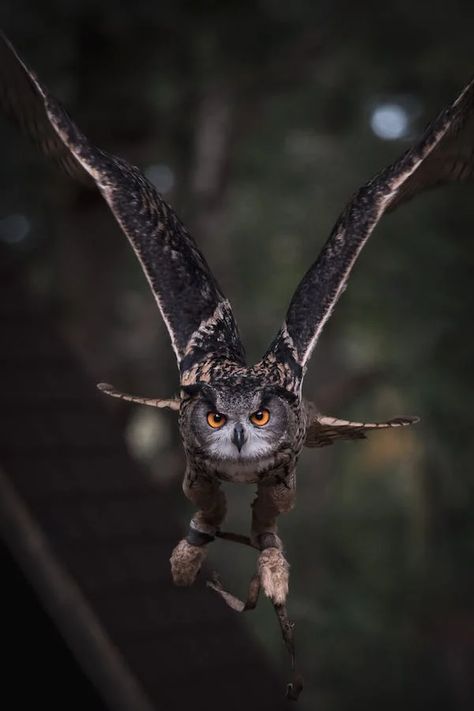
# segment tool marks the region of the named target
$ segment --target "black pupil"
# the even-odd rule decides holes
[[[255,418],[258,420],[262,420],[264,418],[264,414],[263,411],[259,411],[255,413]]]
[[[220,422],[222,418],[222,417],[223,416],[218,413],[214,413],[214,419],[216,422]]]

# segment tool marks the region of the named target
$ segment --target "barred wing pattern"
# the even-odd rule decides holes
[[[165,399],[159,398],[152,398],[125,393],[119,391],[113,386],[107,383],[98,383],[97,388],[103,393],[115,398],[134,403],[153,407],[161,409],[166,408],[176,411],[179,411],[180,407],[180,399],[178,398]]]
[[[342,439],[346,440],[365,439],[367,435],[370,431],[387,429],[408,426],[419,421],[418,417],[399,417],[383,422],[370,423],[356,422],[315,414],[307,426],[305,446],[312,448],[330,445],[336,440]]]

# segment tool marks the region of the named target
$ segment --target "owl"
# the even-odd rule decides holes
[[[3,37],[0,41],[0,100],[6,112],[25,128],[42,148],[71,174],[96,184],[138,258],[167,328],[179,369],[179,396],[169,399],[146,398],[119,392],[110,385],[99,384],[103,393],[137,403],[176,411],[186,459],[183,490],[195,509],[186,534],[171,553],[171,572],[175,584],[189,587],[195,580],[215,536],[227,537],[222,529],[227,509],[223,482],[256,485],[256,496],[252,505],[250,538],[227,533],[228,538],[250,544],[258,551],[257,570],[248,604],[242,605],[215,580],[211,584],[234,609],[252,608],[260,586],[276,607],[286,642],[293,655],[292,628],[286,617],[289,569],[277,526],[279,515],[292,509],[295,499],[297,461],[303,447],[322,447],[343,439],[363,439],[370,431],[408,426],[417,418],[401,417],[377,423],[354,422],[322,415],[314,405],[303,398],[302,387],[309,360],[322,331],[344,289],[357,258],[383,214],[426,189],[451,181],[463,181],[473,176],[474,84],[469,82],[456,100],[428,127],[419,141],[352,196],[317,258],[295,290],[283,324],[259,362],[248,366],[232,309],[193,238],[173,210],[137,168],[91,143]],[[289,697],[296,698],[299,681],[290,688]]]

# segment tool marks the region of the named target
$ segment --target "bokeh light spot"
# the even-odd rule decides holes
[[[13,214],[0,219],[0,241],[9,244],[17,244],[23,241],[27,237],[31,227],[30,220],[25,216],[21,214]]]
[[[396,140],[406,136],[409,128],[409,117],[405,108],[401,105],[397,103],[386,103],[376,106],[373,110],[370,119],[370,125],[373,132],[380,138],[386,140]]]
[[[175,177],[173,172],[167,164],[160,163],[149,166],[146,171],[146,176],[157,189],[160,193],[165,194],[171,191],[175,184]]]

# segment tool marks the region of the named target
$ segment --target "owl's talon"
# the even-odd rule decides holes
[[[280,549],[274,547],[270,547],[263,550],[260,554],[258,561],[258,571],[263,589],[266,596],[270,598],[275,605],[282,605],[285,603],[289,587],[289,565]]]
[[[206,546],[196,546],[189,543],[186,539],[182,539],[174,549],[170,558],[171,570],[174,584],[178,586],[189,586],[193,584],[199,572],[207,553]]]

